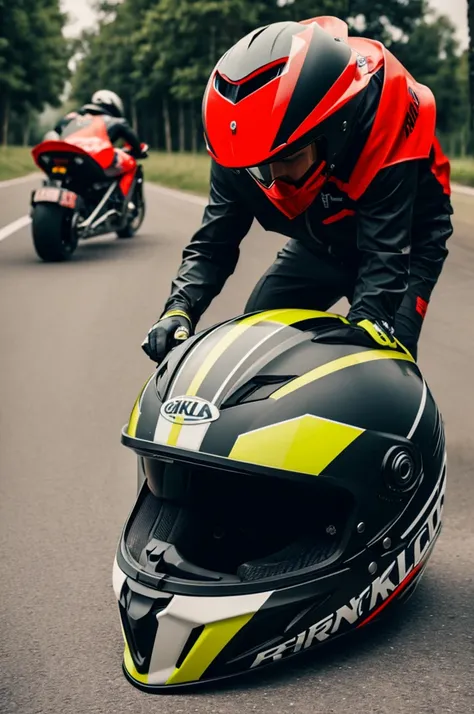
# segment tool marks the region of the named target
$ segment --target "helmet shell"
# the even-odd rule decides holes
[[[281,309],[238,317],[196,335],[175,349],[145,385],[136,402],[121,440],[139,455],[139,470],[145,481],[118,546],[113,583],[120,607],[125,644],[124,672],[135,685],[148,689],[170,688],[234,675],[297,653],[371,622],[393,601],[409,595],[418,582],[440,531],[445,489],[445,446],[442,420],[429,389],[412,357],[403,350],[384,350],[321,342],[324,328],[339,320],[339,316],[314,311]]]
[[[369,68],[368,61],[349,45],[347,24],[334,17],[329,24],[326,17],[304,22],[280,22],[256,29],[237,42],[219,61],[211,74],[203,99],[203,122],[209,153],[220,165],[236,169],[256,166],[280,158],[315,140],[319,141],[318,151],[330,166],[337,161],[349,139],[358,109],[373,71],[379,67]]]

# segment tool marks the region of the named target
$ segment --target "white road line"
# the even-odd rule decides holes
[[[0,230],[0,242],[9,236],[13,233],[28,225],[31,221],[30,216],[26,215],[14,221],[1,229]]]
[[[29,182],[34,179],[38,179],[38,178],[43,175],[39,172],[35,172],[24,176],[13,179],[2,181],[0,181],[0,189],[15,185]]]

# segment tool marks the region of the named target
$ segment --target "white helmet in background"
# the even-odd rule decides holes
[[[48,130],[44,135],[42,140],[45,141],[59,141],[60,137],[59,133],[54,130]]]
[[[111,115],[115,117],[124,117],[124,106],[122,100],[115,92],[106,89],[95,91],[89,104],[84,105],[83,109],[95,112],[100,111]]]

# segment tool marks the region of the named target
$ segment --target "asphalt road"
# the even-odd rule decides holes
[[[127,242],[107,237],[82,244],[69,264],[46,265],[36,259],[27,226],[0,241],[0,564],[0,711],[6,714],[118,714],[125,712],[170,714],[213,713],[383,714],[468,714],[474,710],[474,384],[473,375],[474,331],[472,318],[474,305],[474,199],[465,195],[454,196],[456,232],[446,266],[430,307],[420,349],[420,364],[444,414],[448,438],[448,483],[445,526],[420,589],[400,616],[347,642],[343,639],[307,657],[212,692],[158,697],[141,693],[127,683],[121,672],[122,640],[110,576],[117,539],[135,493],[135,460],[120,443],[120,432],[140,387],[153,368],[138,346],[161,308],[185,242],[200,220],[202,206],[149,187],[147,218],[139,237]],[[282,243],[282,238],[255,228],[245,241],[238,270],[206,315],[202,326],[241,312],[249,291]],[[0,229],[27,213],[28,192],[38,183],[36,179],[0,188]]]

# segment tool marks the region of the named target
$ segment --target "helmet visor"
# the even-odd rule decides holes
[[[252,167],[246,169],[252,177],[266,188],[270,188],[277,179],[296,186],[303,180],[314,167],[318,159],[318,153],[314,142],[293,153],[271,162]]]

